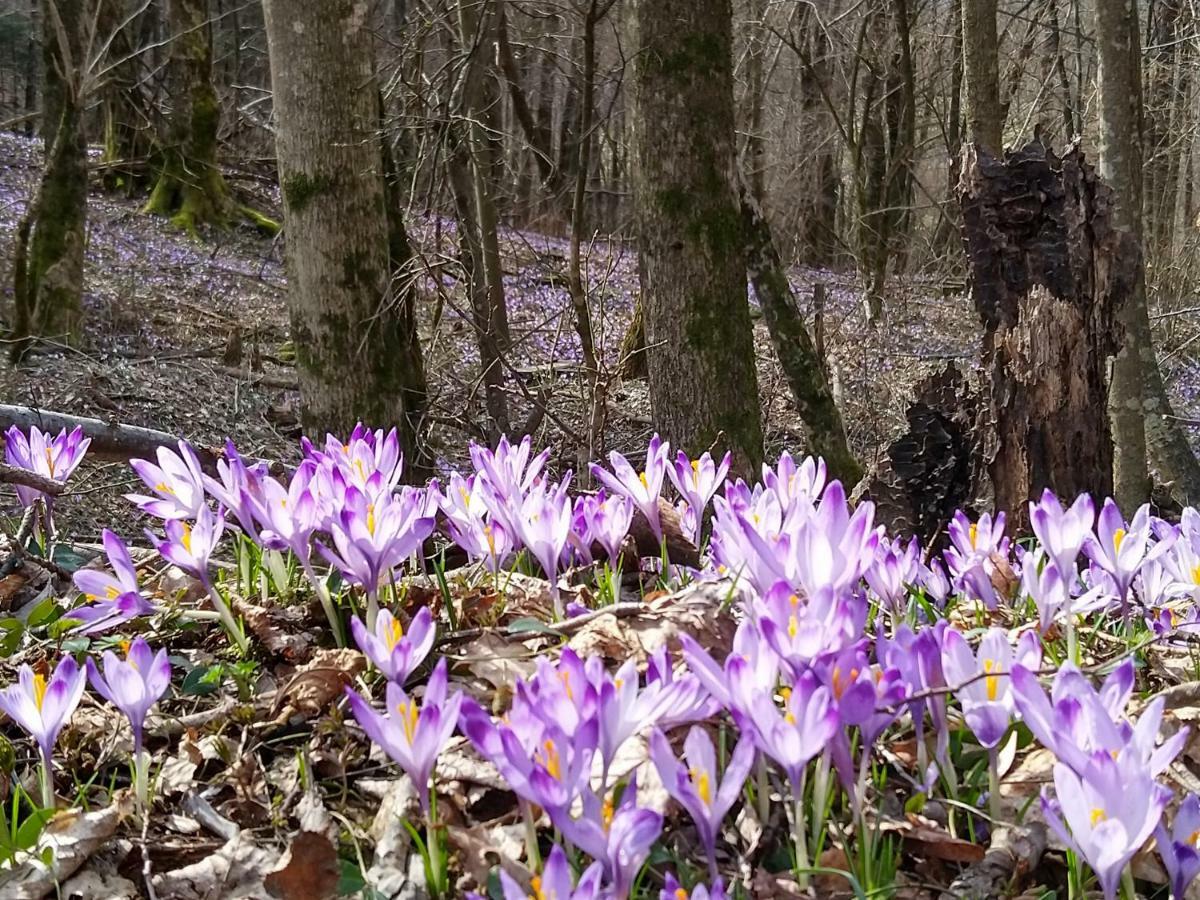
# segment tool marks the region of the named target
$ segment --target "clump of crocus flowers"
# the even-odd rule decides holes
[[[328,619],[330,642],[357,644],[372,668],[344,697],[361,731],[412,781],[424,819],[428,888],[449,893],[438,808],[438,759],[457,731],[512,791],[525,826],[524,878],[505,870],[498,885],[504,896],[610,898],[661,896],[675,900],[733,896],[738,817],[787,821],[793,877],[806,885],[824,848],[840,844],[852,883],[871,894],[889,888],[888,854],[898,852],[875,824],[882,813],[878,771],[897,766],[918,803],[942,795],[950,810],[947,828],[981,840],[1007,817],[1000,760],[1019,722],[1057,760],[1038,809],[1071,855],[1067,894],[1084,896],[1091,874],[1106,899],[1131,886],[1131,859],[1153,836],[1176,898],[1200,871],[1200,798],[1178,797],[1167,777],[1187,732],[1165,728],[1162,698],[1135,702],[1134,656],[1200,622],[1200,514],[1188,508],[1177,525],[1138,508],[1128,520],[1113,501],[1043,495],[1026,510],[1035,542],[1015,541],[1004,513],[953,516],[940,551],[882,527],[869,500],[854,505],[820,460],[782,457],[754,484],[728,480],[730,459],[676,452],[662,438],[589,468],[600,489],[588,491],[525,440],[470,449],[471,470],[420,485],[409,484],[397,434],[359,427],[348,438],[304,443],[302,462],[283,478],[229,446],[213,470],[184,442],[133,466],[146,487],[129,498],[162,526],[150,533],[158,554],[195,578],[240,654],[254,652],[216,559],[252,547],[272,572],[301,572]],[[565,579],[588,581],[632,562],[655,578],[719,583],[736,626],[730,647],[708,646],[703,635],[680,635],[677,654],[660,645],[619,663],[565,649],[542,653],[502,707],[488,709],[460,685],[456,662],[439,653],[440,614],[403,604],[404,590],[448,546],[458,546],[471,572],[501,590],[503,570],[533,566],[546,577],[555,621],[582,611],[560,602]],[[171,684],[166,654],[139,638],[82,666],[66,654],[52,671],[24,668],[0,697],[1,709],[37,744],[44,804],[54,805],[54,749],[89,679],[99,695],[122,711],[132,727],[136,793],[149,804],[144,722]],[[104,532],[105,567],[78,571],[79,603],[64,612],[84,639],[127,628],[173,605],[144,591],[128,548],[114,533]],[[7,460],[59,481],[68,477],[88,446],[83,434],[45,434],[6,434]],[[1079,633],[1111,626],[1124,651],[1089,658]],[[700,566],[686,571],[666,556],[669,539],[689,540],[700,553]],[[890,737],[913,736],[912,771],[883,752]],[[659,552],[639,561],[629,534],[636,524],[660,542]],[[49,500],[21,487],[26,507]],[[644,789],[651,775],[665,795]]]

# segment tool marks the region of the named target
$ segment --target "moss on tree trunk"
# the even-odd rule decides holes
[[[734,121],[731,64],[732,11],[729,0],[639,0],[635,6],[638,37],[634,81],[634,142],[638,157],[638,175],[635,182],[642,261],[642,298],[647,348],[646,357],[655,422],[664,435],[692,455],[721,444],[734,451],[738,471],[746,476],[756,469],[762,457],[762,435],[740,212],[734,182]]]
[[[169,62],[175,106],[170,119],[167,136],[156,152],[158,167],[155,183],[144,209],[146,213],[169,217],[174,225],[194,236],[206,225],[224,227],[230,223],[235,209],[217,162],[220,105],[212,80],[212,44],[206,0],[174,0],[170,5],[169,28],[173,37]]]

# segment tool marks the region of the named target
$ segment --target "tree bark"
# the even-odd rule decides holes
[[[1113,221],[1142,244],[1142,218],[1141,85],[1137,15],[1132,0],[1110,0],[1095,7],[1096,40],[1099,65],[1098,93],[1100,120],[1100,172],[1118,196]],[[1157,365],[1152,349],[1146,303],[1144,267],[1139,262],[1130,298],[1119,311],[1125,338],[1113,368],[1110,409],[1115,443],[1114,486],[1118,503],[1129,513],[1149,498],[1150,488],[1147,461],[1147,438],[1143,406],[1143,368]]]
[[[767,222],[749,188],[743,186],[741,204],[746,240],[749,275],[765,319],[773,345],[794,401],[808,432],[810,452],[824,459],[832,476],[840,479],[849,490],[862,478],[862,469],[849,448],[842,419],[833,397],[821,360],[805,327]]]
[[[166,137],[159,148],[159,169],[156,182],[144,208],[146,213],[170,217],[175,226],[197,237],[200,225],[225,226],[230,222],[233,208],[227,185],[217,164],[220,105],[212,80],[212,37],[207,0],[170,0],[168,7],[168,30],[171,40],[168,67],[172,84],[173,109],[168,124]]]
[[[983,147],[993,154],[999,154],[1003,149],[1002,133],[1003,121],[999,89],[997,21],[997,0],[961,0],[963,21],[964,101],[968,140]]]
[[[1113,446],[1108,417],[1107,366],[1120,344],[1119,310],[1133,293],[1141,256],[1136,240],[1113,219],[1113,195],[1075,147],[1060,160],[1040,142],[1034,142],[1000,160],[977,145],[967,144],[959,195],[974,303],[984,325],[983,341],[985,460],[994,490],[996,508],[1006,511],[1017,534],[1027,525],[1027,501],[1048,487],[1067,498],[1086,491],[1099,498],[1111,494]]]
[[[93,11],[88,0],[44,0],[42,11],[45,70],[43,74],[44,96],[54,98],[55,132],[46,147],[46,161],[34,197],[18,225],[14,256],[14,341],[10,354],[18,360],[28,351],[32,338],[48,338],[76,345],[82,338],[83,314],[83,272],[87,217],[87,147],[83,124],[82,70],[83,25]]]
[[[675,445],[693,455],[721,443],[734,451],[737,472],[747,475],[756,470],[762,457],[762,434],[753,343],[746,292],[746,270],[740,213],[734,181],[734,124],[731,58],[732,11],[729,0],[636,0],[635,13],[638,36],[634,67],[634,142],[638,159],[635,189],[643,266],[642,293],[651,401],[656,425]]]
[[[392,267],[398,249],[389,230],[382,147],[377,130],[378,106],[368,0],[326,0],[319,7],[304,0],[267,0],[264,5],[274,97],[277,153],[287,232],[288,301],[302,400],[302,421],[308,432],[347,432],[359,421],[377,426],[396,425],[406,432],[405,446],[414,446],[413,413],[405,403],[423,389],[410,365],[398,365],[396,360],[410,357],[416,344],[411,312],[393,290]]]

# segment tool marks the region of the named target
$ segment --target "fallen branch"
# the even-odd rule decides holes
[[[1027,826],[1003,826],[998,828],[983,859],[967,868],[940,896],[938,900],[979,900],[1008,895],[1010,885],[1037,865],[1046,848],[1047,838],[1045,827],[1039,823]]]
[[[51,496],[57,496],[63,493],[65,489],[65,484],[22,467],[0,463],[0,483],[13,484],[31,488]]]

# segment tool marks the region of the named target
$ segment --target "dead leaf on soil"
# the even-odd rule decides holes
[[[302,663],[309,659],[312,651],[313,636],[300,630],[302,622],[289,620],[285,608],[268,608],[234,597],[232,604],[233,611],[244,620],[248,629],[270,653],[291,663]]]
[[[524,824],[491,826],[479,825],[471,827],[448,826],[447,834],[451,847],[456,853],[456,858],[462,870],[471,879],[471,884],[460,884],[459,888],[485,890],[491,872],[499,866],[520,883],[527,885],[533,872],[517,861],[524,855]]]
[[[128,792],[119,792],[110,806],[87,813],[71,810],[60,812],[47,824],[33,852],[20,855],[13,866],[0,871],[0,896],[17,900],[42,897],[52,893],[94,854],[111,840],[121,822],[134,810],[134,799]],[[49,867],[42,859],[48,852],[51,861]]]
[[[275,860],[275,854],[267,849],[256,846],[245,833],[239,831],[222,846],[196,863],[165,873],[153,876],[152,883],[158,900],[209,900],[219,897],[223,900],[256,900],[268,896],[263,883],[264,874]]]
[[[619,618],[614,615],[601,615],[586,623],[568,642],[568,646],[584,658],[595,653],[612,660],[635,659],[643,664],[653,651],[664,644],[676,650],[679,634],[688,633],[717,658],[722,658],[729,652],[736,624],[734,618],[722,611],[730,590],[730,584],[723,582],[697,584],[674,594],[662,595],[631,615]]]
[[[298,667],[275,696],[272,711],[273,722],[281,724],[297,714],[309,719],[322,714],[334,700],[342,695],[344,687],[351,684],[366,668],[366,658],[356,650],[343,648],[339,649],[323,649],[316,652],[308,662]]]
[[[335,896],[340,875],[340,866],[337,852],[324,835],[308,831],[301,831],[293,837],[288,849],[277,868],[264,877],[263,884],[269,894],[281,900],[324,900]]]

